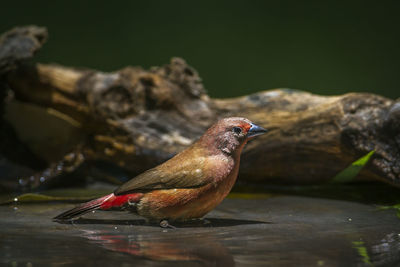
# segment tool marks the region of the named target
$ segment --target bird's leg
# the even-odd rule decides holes
[[[169,228],[174,229],[177,227],[172,226],[174,225],[169,224],[168,220],[166,219],[162,219],[164,220],[161,220],[159,224],[161,228]]]
[[[211,224],[211,221],[208,220],[204,218],[200,218],[199,220],[204,224],[202,225],[207,225]]]

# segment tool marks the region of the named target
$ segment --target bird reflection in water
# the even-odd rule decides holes
[[[91,243],[94,243],[108,250],[118,252],[125,253],[139,257],[143,257],[155,261],[186,261],[197,262],[203,265],[230,266],[234,266],[234,260],[228,249],[214,238],[212,234],[206,233],[188,234],[187,232],[183,234],[163,232],[157,234],[157,236],[150,234],[146,235],[140,234],[133,234],[133,235],[121,233],[117,234],[101,230],[81,230],[84,232],[82,236],[90,240]]]

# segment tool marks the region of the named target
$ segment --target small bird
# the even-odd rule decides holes
[[[175,221],[183,221],[202,217],[217,206],[228,194],[232,188],[238,176],[240,157],[243,148],[249,139],[267,132],[267,130],[254,124],[247,118],[231,117],[222,119],[209,128],[194,144],[162,164],[146,171],[125,183],[110,194],[82,204],[57,216],[52,220],[59,221],[70,220],[93,210],[129,210],[152,221],[158,221],[161,227],[172,227],[168,222]]]

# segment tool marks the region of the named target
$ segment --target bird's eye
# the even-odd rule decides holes
[[[240,127],[233,127],[233,129],[232,129],[234,133],[239,134],[243,131],[242,130]]]

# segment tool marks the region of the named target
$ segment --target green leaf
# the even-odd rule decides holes
[[[39,193],[28,193],[17,196],[10,196],[0,199],[0,205],[6,204],[17,203],[37,203],[60,202],[78,202],[87,201],[108,193],[108,190],[89,190],[73,189],[71,190],[50,190]]]
[[[345,183],[353,181],[354,179],[361,170],[368,162],[372,156],[375,152],[375,150],[372,150],[367,154],[360,158],[354,162],[349,166],[342,171],[337,174],[331,181],[331,183]]]
[[[356,249],[359,255],[362,259],[362,261],[366,264],[370,266],[374,266],[373,265],[370,260],[370,258],[368,254],[367,248],[364,246],[364,242],[362,241],[353,241],[352,243],[354,248]]]
[[[394,205],[386,206],[382,206],[379,208],[380,210],[395,209],[400,211],[400,204],[396,204]]]
[[[379,210],[385,210],[392,209],[396,210],[396,214],[399,219],[400,217],[400,203],[398,204],[387,206],[383,206],[379,207]]]
[[[0,202],[0,206],[1,204],[22,203],[34,203],[45,202],[66,201],[71,202],[80,201],[84,201],[92,199],[94,197],[58,197],[35,193],[26,193],[13,198],[9,198],[5,200]]]

